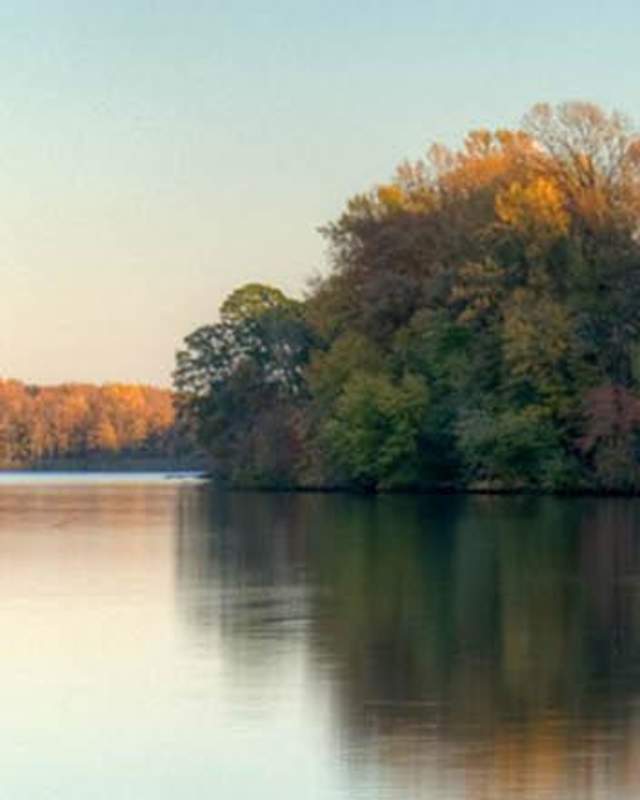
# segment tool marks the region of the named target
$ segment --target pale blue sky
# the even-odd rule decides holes
[[[531,104],[541,100],[587,99],[623,110],[640,121],[640,4],[631,0],[518,3],[504,0],[398,0],[394,2],[215,2],[211,0],[114,0],[100,5],[78,0],[4,0],[0,9],[0,272],[0,374],[36,382],[134,380],[167,383],[179,339],[197,325],[213,319],[220,301],[232,287],[252,279],[273,283],[290,292],[300,292],[308,276],[323,265],[323,243],[315,229],[338,214],[346,197],[389,177],[400,159],[419,156],[434,138],[455,144],[470,127],[514,125]]]

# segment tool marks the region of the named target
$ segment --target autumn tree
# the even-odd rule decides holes
[[[273,288],[251,284],[236,291],[223,303],[219,322],[195,330],[178,356],[176,378],[181,399],[197,434],[234,478],[269,483],[276,472],[287,483],[343,484],[379,488],[402,484],[420,488],[443,485],[554,489],[591,488],[632,491],[640,488],[636,441],[640,428],[635,408],[640,390],[640,138],[626,118],[584,102],[534,106],[518,130],[472,131],[457,150],[435,144],[419,162],[402,164],[393,179],[349,200],[342,215],[323,229],[331,259],[331,272],[313,284],[304,303],[295,303]],[[274,471],[267,462],[274,451],[295,453]]]
[[[173,392],[144,386],[117,384],[98,386],[83,384],[68,384],[40,387],[7,380],[0,382],[0,464],[5,467],[26,467],[105,456],[127,458],[134,456],[171,457],[177,442],[174,423]]]

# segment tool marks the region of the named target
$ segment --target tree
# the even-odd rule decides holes
[[[209,451],[222,477],[256,481],[277,477],[279,482],[287,479],[279,454],[271,464],[262,456],[260,469],[252,461],[265,432],[257,434],[270,417],[273,431],[278,414],[283,419],[304,401],[306,388],[304,375],[312,340],[311,332],[304,318],[302,306],[271,287],[251,283],[232,293],[222,304],[219,322],[199,328],[185,338],[185,346],[178,354],[174,379],[178,394],[179,415],[184,425],[190,428],[198,441]],[[279,432],[280,439],[292,442],[296,437],[290,429],[288,434]]]
[[[100,386],[71,384],[49,387],[28,386],[16,381],[0,381],[0,465],[7,467],[27,467],[56,461],[92,458],[107,454],[125,459],[134,456],[172,456],[175,439],[173,393],[167,390],[133,385],[116,384]]]
[[[337,402],[335,410],[326,427],[325,435],[338,467],[345,472],[347,478],[363,488],[386,488],[415,482],[417,475],[418,440],[422,418],[428,401],[427,391],[422,381],[414,376],[406,376],[394,386],[387,377],[356,373],[350,379]]]
[[[281,312],[285,309],[294,310],[298,304],[285,296],[283,292],[276,288],[257,283],[249,283],[233,291],[224,301],[220,309],[220,316],[223,321],[235,323],[251,319],[257,319],[272,311]]]
[[[576,102],[534,107],[517,130],[472,130],[458,150],[433,145],[422,160],[401,164],[392,179],[348,200],[340,217],[323,228],[332,264],[329,274],[314,281],[303,303],[294,301],[272,287],[252,283],[237,290],[223,303],[219,321],[193,332],[178,355],[176,382],[186,417],[231,479],[304,483],[311,474],[318,483],[373,487],[484,482],[504,488],[637,487],[640,468],[634,405],[640,392],[640,137],[622,115]]]

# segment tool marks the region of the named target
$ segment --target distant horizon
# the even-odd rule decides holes
[[[5,382],[16,382],[25,386],[41,389],[54,388],[58,388],[64,386],[77,386],[106,387],[121,386],[146,388],[173,392],[174,390],[171,384],[165,385],[151,383],[143,381],[114,380],[98,381],[74,380],[65,380],[47,383],[40,383],[10,376],[0,374],[0,383]]]

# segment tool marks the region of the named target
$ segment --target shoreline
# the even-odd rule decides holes
[[[203,479],[220,489],[231,493],[246,494],[252,493],[275,494],[337,494],[367,497],[386,496],[487,496],[585,498],[607,498],[611,497],[628,498],[640,498],[640,491],[631,491],[611,489],[579,488],[560,490],[548,490],[531,487],[463,487],[439,486],[414,488],[410,487],[391,489],[368,489],[345,486],[289,486],[231,485],[218,482],[209,475],[203,475]]]
[[[0,478],[12,476],[57,476],[71,475],[98,476],[122,474],[131,475],[164,475],[169,479],[174,475],[188,475],[215,489],[233,494],[306,494],[345,495],[365,497],[390,496],[411,496],[440,497],[453,496],[522,497],[590,498],[640,498],[640,491],[579,487],[557,490],[549,490],[536,487],[507,487],[479,485],[473,486],[460,486],[448,484],[417,487],[379,488],[367,488],[344,485],[286,485],[230,484],[220,480],[204,469],[187,465],[139,464],[100,464],[88,466],[58,466],[12,467],[0,468]]]

